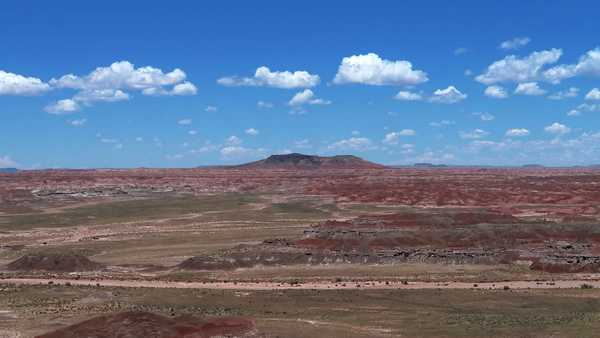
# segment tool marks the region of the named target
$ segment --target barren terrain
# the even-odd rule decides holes
[[[314,337],[316,333],[330,337],[368,337],[427,336],[467,337],[491,335],[534,337],[563,336],[593,336],[598,330],[600,273],[600,171],[583,168],[464,168],[338,169],[289,170],[246,168],[27,171],[0,175],[0,337],[31,337],[60,330],[85,330],[107,322],[118,324],[132,316],[162,324],[155,329],[191,328],[200,336],[211,336],[205,325],[215,320],[241,324],[239,331],[214,333],[263,337]]]

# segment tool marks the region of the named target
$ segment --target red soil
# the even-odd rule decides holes
[[[221,318],[205,321],[189,318],[178,318],[172,319],[150,313],[140,312],[126,312],[116,314],[97,317],[56,331],[39,336],[36,338],[120,338],[124,337],[131,338],[198,338],[221,337],[245,334],[254,329],[253,321],[243,318]]]

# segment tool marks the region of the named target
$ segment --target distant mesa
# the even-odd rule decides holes
[[[387,168],[383,165],[373,163],[352,155],[320,156],[312,155],[308,155],[297,153],[290,153],[292,154],[272,155],[265,159],[237,166],[234,168],[243,169],[269,169],[292,170],[334,169],[382,169]]]
[[[538,164],[526,164],[521,166],[523,167],[521,168],[544,168],[544,165]]]
[[[18,169],[16,168],[0,168],[0,173],[17,173],[18,171]]]
[[[416,163],[412,166],[422,168],[443,168],[448,166],[444,164],[443,164],[423,163]]]

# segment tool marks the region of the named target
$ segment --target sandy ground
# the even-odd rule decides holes
[[[600,288],[600,280],[590,280],[586,279],[551,281],[508,281],[477,283],[453,282],[410,282],[406,283],[398,282],[367,281],[353,282],[312,282],[293,284],[285,283],[263,282],[181,282],[122,280],[89,280],[81,279],[77,280],[65,279],[30,279],[8,278],[0,279],[0,283],[8,283],[24,285],[35,285],[46,284],[63,285],[67,284],[81,286],[96,286],[137,288],[141,287],[150,288],[210,289],[257,290],[313,289],[320,290],[344,290],[351,289],[355,290],[386,289],[502,289],[507,287],[511,289],[559,289],[580,288],[582,284],[587,284],[596,288]]]

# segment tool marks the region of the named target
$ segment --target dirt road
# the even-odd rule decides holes
[[[124,280],[44,279],[36,279],[32,278],[26,279],[9,278],[0,279],[0,283],[8,283],[24,285],[37,285],[44,284],[63,285],[67,284],[79,286],[93,286],[142,288],[169,288],[192,289],[222,289],[245,290],[280,290],[293,289],[346,290],[351,289],[355,290],[386,289],[508,289],[551,289],[580,288],[584,283],[595,288],[600,288],[600,280],[571,280],[549,281],[519,281],[475,283],[455,282],[392,282],[372,281],[350,282],[329,282],[325,281],[319,282],[293,283],[257,282],[179,282]]]

